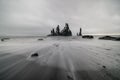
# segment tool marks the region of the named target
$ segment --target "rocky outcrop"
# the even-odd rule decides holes
[[[69,24],[67,23],[65,23],[65,27],[60,31],[60,27],[59,24],[56,28],[56,32],[54,28],[51,30],[51,34],[47,35],[50,36],[72,36],[72,32],[69,27]]]
[[[82,36],[82,28],[80,28],[80,32],[76,34],[78,35],[76,36]]]
[[[99,39],[106,40],[111,40],[120,41],[120,37],[116,37],[108,36],[102,36],[104,37],[99,37]]]

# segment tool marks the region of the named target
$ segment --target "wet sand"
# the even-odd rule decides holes
[[[119,42],[111,44],[110,43],[112,42],[102,42],[96,41],[98,42],[92,41],[82,41],[74,40],[70,41],[66,40],[44,41],[36,42],[38,41],[29,42],[24,44],[20,41],[21,43],[14,43],[14,41],[14,40],[11,42],[0,43],[3,45],[0,45],[0,80],[120,80],[120,63],[120,59],[118,55],[120,55],[119,48],[120,45],[118,44]],[[33,53],[37,53],[40,55],[37,57],[31,57],[31,53],[32,55]]]

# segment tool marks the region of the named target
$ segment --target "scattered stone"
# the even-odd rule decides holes
[[[38,55],[38,53],[35,53],[30,56],[32,57],[37,57]]]
[[[52,44],[56,47],[59,47],[59,44]]]
[[[59,47],[59,44],[54,45],[57,47]]]
[[[105,49],[108,50],[112,50],[110,49]]]
[[[103,65],[102,67],[105,68],[107,67]]]
[[[71,76],[67,75],[68,80],[74,80]]]
[[[2,38],[1,41],[9,40],[11,38]]]
[[[39,39],[37,40],[41,40],[41,41],[45,39]]]
[[[4,41],[4,39],[1,39],[1,41]]]

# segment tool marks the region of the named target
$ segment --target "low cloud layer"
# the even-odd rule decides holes
[[[87,34],[119,34],[120,32],[120,0],[0,0],[0,35],[45,35],[49,34],[49,30],[55,27],[59,24],[60,24],[61,28],[63,28],[65,23],[69,23],[71,29],[74,35],[78,32],[80,27],[84,28],[83,29],[83,32]]]

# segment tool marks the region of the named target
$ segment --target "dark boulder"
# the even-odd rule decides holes
[[[105,68],[107,67],[103,65],[102,67]]]
[[[38,53],[35,53],[31,55],[31,57],[35,57],[39,56]]]
[[[85,35],[83,36],[82,37],[82,38],[91,39],[93,39],[95,37],[91,35]]]
[[[4,39],[1,39],[1,41],[4,41]]]
[[[9,40],[11,38],[2,38],[1,41]]]

